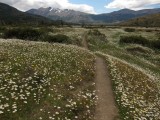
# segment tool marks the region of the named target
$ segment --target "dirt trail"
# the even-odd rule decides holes
[[[101,57],[96,56],[96,74],[95,79],[96,87],[98,98],[96,109],[95,120],[118,120],[118,110],[116,106],[112,89],[112,85],[110,80],[108,71],[107,70],[106,65],[104,61]],[[86,39],[86,34],[84,34],[84,37],[82,41],[82,44],[84,48],[88,49],[88,47]]]
[[[118,110],[115,104],[114,96],[113,94],[111,82],[109,78],[109,75],[107,70],[106,65],[103,59],[99,57],[96,57],[96,78],[95,76],[96,87],[98,98],[99,98],[98,101],[97,105],[96,110],[95,120],[114,120],[118,119]]]
[[[87,39],[86,41],[87,34],[85,33],[82,40],[82,46],[86,49],[88,49]]]

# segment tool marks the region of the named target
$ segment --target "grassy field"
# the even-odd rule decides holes
[[[123,29],[119,28],[114,29],[110,28],[105,28],[107,29],[99,29],[99,31],[103,34],[105,34],[107,41],[94,39],[96,37],[94,36],[92,35],[88,36],[88,40],[90,49],[93,51],[100,51],[103,53],[105,53],[123,60],[132,64],[134,64],[141,67],[142,68],[153,74],[160,75],[160,68],[159,70],[160,64],[160,50],[156,49],[149,48],[141,45],[135,44],[119,44],[120,36],[129,35],[127,36],[136,35],[141,35],[150,40],[154,40],[153,41],[158,39],[159,32],[155,31],[151,32],[141,31],[138,30],[132,33],[125,32]],[[99,36],[95,36],[97,37]]]
[[[0,118],[7,120],[15,119],[18,120],[34,120],[43,119],[47,120],[51,119],[60,120],[64,119],[67,120],[94,120],[95,108],[97,99],[94,80],[95,70],[95,55],[100,56],[106,60],[106,64],[109,69],[116,101],[119,111],[122,120],[143,119],[149,119],[158,120],[160,115],[159,113],[160,109],[160,50],[159,48],[154,48],[150,46],[134,43],[120,43],[121,36],[140,36],[150,42],[160,40],[160,31],[157,29],[133,28],[133,32],[128,32],[125,28],[111,27],[91,29],[70,27],[63,28],[34,28],[45,32],[50,36],[54,36],[60,34],[65,35],[69,37],[69,43],[57,44],[44,42],[35,42],[10,39],[0,39],[0,96]],[[89,51],[75,46],[82,46],[82,40],[86,34],[86,42],[88,43]],[[3,36],[3,28],[0,31],[0,36]],[[41,37],[38,39],[41,41]],[[73,44],[71,45],[65,45],[67,44]]]
[[[119,59],[112,56],[97,52],[97,56],[98,55],[102,56],[105,59],[109,69],[110,75],[111,80],[112,78],[112,83],[116,101],[117,104],[119,109],[120,117],[123,120],[130,120],[135,119],[133,120],[140,119],[153,119],[158,120],[160,115],[159,111],[160,111],[159,101],[160,93],[160,87],[157,83],[159,82],[157,78],[154,77],[156,76],[152,76],[142,69],[137,66],[130,64],[125,61]]]
[[[51,44],[47,43],[23,41],[10,39],[6,40],[1,39],[0,42],[0,80],[0,118],[3,120],[36,120],[43,119],[47,120],[52,119],[60,120],[64,119],[68,120],[79,119],[84,120],[88,119],[92,120],[94,116],[94,112],[96,99],[95,91],[94,74],[95,69],[94,66],[94,55],[88,51],[74,46],[69,46],[57,44]]]
[[[110,75],[112,79],[113,87],[114,92],[116,101],[119,108],[119,112],[122,120],[143,119],[151,119],[158,120],[160,115],[159,113],[160,109],[160,72],[159,66],[160,66],[159,60],[160,52],[158,49],[151,48],[144,46],[136,44],[119,44],[120,36],[140,35],[150,40],[154,40],[158,39],[157,32],[153,31],[154,32],[149,32],[136,30],[135,32],[129,33],[124,31],[124,29],[117,28],[115,29],[107,28],[105,29],[98,29],[102,35],[92,35],[88,34],[88,38],[89,48],[97,54],[105,59],[110,71]],[[106,37],[106,39],[102,39],[103,33]],[[94,31],[96,30],[91,30]]]

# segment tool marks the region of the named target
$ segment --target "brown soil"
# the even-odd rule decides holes
[[[96,60],[96,78],[95,76],[96,87],[98,98],[96,110],[95,120],[117,120],[118,118],[118,110],[116,106],[114,97],[112,89],[112,86],[109,76],[106,66],[106,65],[103,59],[99,57],[97,57]]]
[[[95,120],[118,120],[118,110],[115,103],[114,95],[112,89],[112,85],[106,65],[104,61],[101,57],[96,56],[96,73],[95,80],[97,93],[98,99],[97,103],[95,116]],[[86,34],[84,34],[84,37],[82,41],[82,44],[84,48],[88,49],[88,45],[86,39]]]
[[[86,41],[87,34],[85,33],[82,40],[82,46],[86,49],[88,49],[87,39]]]

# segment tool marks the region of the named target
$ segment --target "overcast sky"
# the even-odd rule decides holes
[[[132,9],[135,10],[151,8],[160,8],[160,0],[0,0],[0,2],[6,3],[17,8],[18,9],[24,11],[34,8],[47,7],[51,7],[63,9],[71,9],[80,11],[90,13],[106,13],[121,9],[126,8]]]

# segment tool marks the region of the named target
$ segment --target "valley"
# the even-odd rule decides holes
[[[105,72],[109,75],[112,82],[112,88],[116,105],[119,110],[119,114],[117,119],[124,119],[149,118],[158,119],[159,115],[159,108],[160,82],[159,60],[160,53],[159,49],[145,46],[135,43],[120,43],[120,36],[144,35],[142,36],[152,41],[159,39],[159,30],[151,29],[148,33],[148,29],[139,29],[133,28],[135,32],[127,32],[125,28],[98,28],[94,29],[78,28],[71,28],[67,27],[59,28],[49,27],[47,31],[52,36],[59,34],[68,35],[70,43],[63,43],[64,45],[52,43],[27,41],[9,38],[5,39],[1,39],[0,43],[1,45],[1,85],[1,99],[2,107],[0,116],[4,119],[26,119],[24,114],[27,114],[27,118],[35,120],[39,118],[46,119],[54,118],[55,119],[63,119],[65,117],[69,119],[88,119],[93,120],[96,109],[97,100],[96,89],[94,78],[96,74],[95,60],[97,55],[104,60],[107,67]],[[71,111],[67,107],[73,107]],[[89,50],[82,49],[83,46]],[[7,103],[7,98],[11,102]],[[25,106],[32,106],[32,112],[30,107]],[[3,94],[8,92],[11,94]],[[21,94],[24,97],[20,97]],[[73,44],[73,46],[68,44]]]
[[[25,12],[3,3],[0,3],[0,120],[159,120],[160,118],[160,42],[160,25],[159,18],[160,8],[137,10],[123,9],[109,13],[95,14],[87,13],[70,9],[64,9],[48,7],[43,7],[36,9],[31,9]]]

